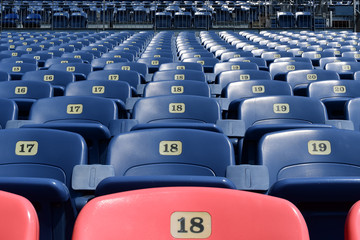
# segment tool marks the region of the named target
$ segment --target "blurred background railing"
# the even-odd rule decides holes
[[[38,28],[45,29],[94,29],[98,30],[113,29],[200,29],[232,28],[237,29],[273,29],[290,28],[294,29],[301,28],[316,30],[329,28],[352,29],[356,30],[358,10],[358,3],[354,6],[353,1],[311,0],[294,0],[278,1],[274,0],[252,1],[112,1],[108,0],[98,1],[9,1],[1,0],[1,29],[34,29]]]

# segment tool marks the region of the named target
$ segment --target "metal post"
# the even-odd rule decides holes
[[[356,13],[357,15],[356,6],[356,0],[353,0],[353,31],[356,32]]]
[[[103,13],[102,14],[103,20],[102,18],[103,22],[103,31],[105,31],[105,0],[103,0],[103,8],[101,12],[99,13]]]

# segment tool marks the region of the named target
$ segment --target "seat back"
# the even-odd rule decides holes
[[[215,83],[220,85],[222,89],[228,84],[232,82],[242,81],[255,80],[271,80],[271,76],[268,71],[263,71],[247,69],[245,70],[241,70],[225,71],[218,74],[215,80]]]
[[[115,176],[140,176],[163,175],[183,175],[206,176],[215,176],[226,177],[226,167],[234,164],[234,154],[232,146],[229,140],[225,135],[221,133],[203,130],[178,128],[152,128],[154,129],[138,130],[115,136],[109,144],[106,164],[114,166],[115,172]],[[138,147],[141,147],[141,151],[138,151]]]
[[[106,126],[108,126],[111,120],[117,119],[118,114],[118,110],[115,103],[109,99],[95,97],[81,96],[62,96],[64,97],[49,98],[41,99],[34,103],[31,109],[29,119],[38,123],[61,122],[89,122],[100,123]]]
[[[124,81],[128,83],[132,87],[136,89],[137,87],[141,82],[141,78],[140,73],[130,70],[99,70],[101,71],[96,71],[92,72],[87,76],[87,80],[101,80],[120,81]]]
[[[189,80],[185,81],[178,81],[172,80],[174,81],[166,81],[150,82],[145,86],[144,91],[144,97],[149,97],[165,95],[195,95],[207,97],[210,97],[210,89],[207,83],[203,82]]]
[[[2,214],[2,223],[0,227],[0,238],[4,239],[23,240],[39,240],[39,223],[38,219],[37,214],[32,204],[25,198],[21,196],[14,194],[2,191],[0,191],[0,207]]]
[[[206,78],[205,74],[201,71],[191,70],[169,70],[165,71],[157,71],[153,76],[153,81],[160,81],[167,80],[165,81],[174,80],[188,80],[206,82]]]
[[[296,123],[314,123],[325,124],[326,112],[324,105],[319,100],[295,96],[269,96],[265,97],[261,97],[246,99],[240,99],[232,101],[229,107],[229,112],[228,119],[242,119],[245,124],[245,128],[248,128],[253,125],[258,124],[273,124]]]
[[[288,201],[264,195],[246,192],[216,188],[186,187],[174,187],[172,188],[158,188],[126,192],[95,198],[84,208],[76,222],[73,236],[73,240],[94,240],[99,238],[108,239],[114,238],[141,239],[145,237],[151,239],[194,238],[219,239],[233,239],[241,237],[249,239],[309,240],[306,224],[298,209]],[[158,216],[152,220],[152,224],[148,224],[148,219],[155,215]],[[142,226],[139,232],[138,225]]]
[[[272,77],[272,79],[279,80],[286,80],[286,74],[289,72],[297,70],[313,69],[313,68],[312,64],[305,62],[277,62],[275,63],[271,63],[269,67],[269,71]]]
[[[241,81],[229,83],[222,91],[222,97],[227,98],[231,101],[236,99],[256,97],[266,96],[285,95],[292,95],[292,90],[289,84],[285,82],[277,81],[251,80],[253,81]]]
[[[16,103],[12,100],[4,98],[1,98],[0,101],[1,114],[0,117],[0,124],[1,128],[5,128],[6,126],[7,121],[12,120],[17,120],[18,118],[18,108]]]
[[[169,122],[186,122],[209,123],[215,123],[220,117],[220,107],[216,100],[207,97],[184,95],[175,96],[174,94],[169,96],[162,96],[138,99],[133,108],[133,118],[137,120],[140,123]]]

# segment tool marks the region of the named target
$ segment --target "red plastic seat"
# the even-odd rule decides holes
[[[359,201],[355,203],[350,210],[346,220],[345,229],[345,240],[360,240],[360,201]]]
[[[260,194],[235,190],[200,187],[168,187],[160,188],[145,189],[125,192],[102,196],[91,200],[82,210],[76,221],[72,240],[93,240],[97,239],[108,240],[130,239],[134,240],[139,239],[173,239],[178,238],[182,239],[189,238],[215,239],[280,240],[308,240],[309,236],[306,224],[299,210],[291,203],[282,199]]]
[[[36,211],[30,202],[25,198],[21,196],[14,194],[2,191],[0,191],[0,214],[1,212],[0,221],[0,239],[23,240],[39,240],[39,223]]]

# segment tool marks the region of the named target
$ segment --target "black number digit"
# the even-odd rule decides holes
[[[194,233],[200,233],[204,231],[204,226],[202,225],[203,221],[203,219],[199,217],[196,217],[192,218],[190,222],[191,222],[191,224],[190,231]]]
[[[179,229],[178,233],[185,233],[189,232],[185,230],[185,218],[183,217],[177,220],[180,222],[180,231]]]

